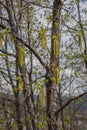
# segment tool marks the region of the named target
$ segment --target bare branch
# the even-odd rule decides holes
[[[58,118],[58,116],[59,112],[60,112],[69,105],[69,104],[78,99],[81,97],[82,97],[87,94],[87,91],[77,96],[72,98],[68,101],[59,109],[55,112],[56,118]]]

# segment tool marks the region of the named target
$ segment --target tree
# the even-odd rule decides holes
[[[10,94],[14,94],[12,102],[14,107],[10,109],[10,114],[6,109],[5,105],[7,106],[7,102],[4,104],[5,110],[3,109],[7,121],[6,125],[6,129],[8,129],[8,117],[14,120],[10,124],[12,128],[16,123],[18,130],[23,130],[24,125],[27,130],[37,130],[41,128],[51,130],[60,130],[60,125],[57,120],[60,119],[60,113],[61,111],[62,128],[65,130],[64,117],[63,110],[73,101],[87,94],[86,90],[84,93],[83,93],[71,98],[66,102],[62,103],[62,78],[60,83],[61,74],[60,76],[62,67],[60,63],[61,57],[60,51],[62,31],[61,26],[62,22],[65,26],[63,31],[68,30],[67,32],[71,34],[75,38],[76,34],[79,35],[79,44],[81,48],[82,37],[85,43],[84,30],[81,21],[79,7],[79,1],[76,2],[78,9],[80,32],[72,33],[73,27],[70,28],[66,23],[68,21],[63,21],[65,16],[62,10],[66,11],[64,7],[64,2],[60,0],[54,0],[50,6],[48,6],[49,1],[42,0],[34,1],[36,0],[31,1],[25,0],[26,1],[21,0],[17,1],[8,0],[4,0],[0,2],[0,26],[1,30],[0,39],[0,48],[1,46],[0,52],[1,64],[0,68],[1,76],[1,94],[4,89],[4,85],[7,92],[6,87],[11,88]],[[43,24],[43,18],[44,18],[47,23]],[[66,58],[70,59],[69,58],[68,54],[65,54]],[[43,17],[42,18],[40,22],[39,16]],[[52,25],[48,24],[52,21]],[[44,56],[48,60],[44,60]],[[4,103],[5,98],[1,102]],[[86,56],[86,51],[83,52]],[[72,84],[71,80],[69,84]],[[58,106],[57,98],[59,102]],[[85,65],[86,63],[86,58],[85,59]],[[70,4],[74,2],[71,1]],[[76,17],[71,17],[74,19]],[[84,49],[86,50],[86,45]],[[1,109],[4,107],[2,105]],[[69,4],[68,5],[70,8]]]

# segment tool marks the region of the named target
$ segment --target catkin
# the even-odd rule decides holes
[[[19,47],[18,58],[18,62],[20,67],[22,67],[25,63],[25,52],[22,47]]]
[[[45,29],[41,29],[40,31],[41,33],[42,41],[42,45],[45,50],[47,47],[47,43],[46,30]]]
[[[45,99],[44,90],[44,86],[41,86],[40,91],[40,103],[42,106],[43,108],[45,105]]]
[[[23,87],[24,83],[22,77],[20,76],[19,80],[18,78],[18,83],[19,91],[23,92],[21,91],[23,91]]]
[[[59,56],[59,43],[57,39],[54,39],[54,54],[56,58]]]

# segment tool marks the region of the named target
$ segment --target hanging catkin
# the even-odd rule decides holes
[[[47,47],[47,39],[46,34],[46,30],[42,28],[40,31],[42,40],[42,45],[45,50]]]
[[[22,92],[23,91],[23,87],[24,83],[22,77],[20,76],[18,80],[18,84],[19,90],[20,91]]]
[[[40,103],[43,108],[45,105],[45,98],[44,91],[45,93],[44,86],[41,86],[40,89]]]
[[[54,54],[56,58],[59,56],[59,42],[57,38],[55,38],[54,41],[53,45],[54,49]]]
[[[25,52],[23,47],[19,47],[18,50],[18,62],[20,67],[22,67],[25,63]]]

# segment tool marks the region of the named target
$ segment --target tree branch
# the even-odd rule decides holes
[[[27,7],[33,5],[38,6],[42,8],[51,9],[52,11],[52,7],[45,6],[40,4],[38,4],[34,2],[26,2],[24,6],[21,8],[20,9],[17,15],[17,16],[22,14],[22,13],[25,9]]]
[[[12,32],[8,32],[11,33],[14,37],[14,39],[15,37],[17,41],[18,40],[20,42],[32,52],[35,56],[36,58],[37,56],[37,58],[42,65],[43,66],[46,68],[47,71],[49,68],[48,66],[42,59],[38,54],[31,46],[27,45],[26,41],[25,41],[17,36],[17,35]],[[2,24],[0,24],[0,26],[2,29],[6,29],[10,30],[10,29],[6,27]]]
[[[55,112],[56,118],[57,120],[58,116],[59,112],[60,112],[69,105],[69,104],[78,99],[81,97],[82,97],[87,94],[87,91],[77,96],[72,98],[68,101],[59,109]]]

